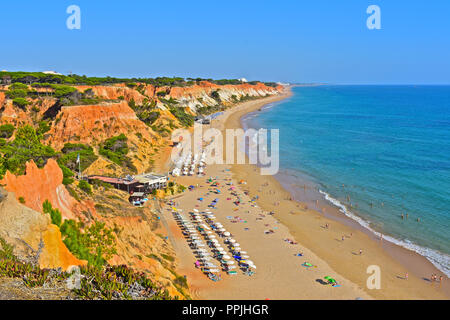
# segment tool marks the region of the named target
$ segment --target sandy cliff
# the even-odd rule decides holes
[[[18,177],[8,171],[4,178],[0,183],[4,185],[6,190],[14,193],[17,199],[23,198],[26,206],[38,212],[43,212],[43,202],[48,199],[54,208],[58,208],[61,212],[64,219],[76,219],[81,217],[83,211],[94,212],[93,203],[88,201],[80,202],[76,201],[69,193],[62,183],[63,175],[61,170],[55,160],[50,159],[42,169],[39,169],[33,161],[26,163],[26,174]]]
[[[37,263],[43,268],[49,268],[60,267],[65,270],[72,265],[82,265],[87,263],[74,257],[65,246],[61,239],[61,234],[57,226],[51,224],[50,217],[27,207],[19,203],[13,193],[0,190],[1,194],[0,199],[0,236],[14,246],[14,254],[23,260]]]

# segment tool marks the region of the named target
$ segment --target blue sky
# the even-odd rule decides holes
[[[224,1],[204,0],[93,1],[22,1],[2,2],[0,14],[0,26],[2,33],[0,56],[0,69],[32,71],[54,70],[65,74],[70,72],[92,76],[145,77],[166,76],[226,78],[244,77],[253,80],[299,82],[322,82],[344,84],[450,84],[450,0],[423,1],[351,0],[330,0]],[[76,3],[81,9],[81,30],[67,30],[66,25],[66,7]],[[381,8],[381,30],[370,30],[366,27],[367,7],[373,3]]]

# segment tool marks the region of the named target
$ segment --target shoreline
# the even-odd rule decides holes
[[[303,206],[304,202],[289,199],[293,196],[274,176],[260,176],[258,166],[247,164],[215,164],[207,167],[205,177],[189,176],[175,177],[176,182],[186,185],[198,185],[195,189],[176,196],[176,206],[186,214],[194,208],[205,211],[210,199],[219,198],[219,207],[213,211],[219,222],[237,238],[259,268],[252,278],[241,274],[232,276],[224,275],[222,282],[211,282],[194,264],[196,258],[172,216],[170,208],[166,207],[161,213],[162,219],[166,220],[177,258],[176,272],[186,276],[193,299],[319,299],[449,299],[447,281],[440,289],[438,283],[433,284],[422,279],[417,274],[424,271],[422,264],[428,261],[432,271],[436,269],[426,258],[398,246],[385,241],[381,244],[365,232],[357,222],[345,216],[324,200],[319,203],[327,208],[325,214]],[[277,96],[246,102],[227,110],[208,126],[220,130],[242,128],[241,117],[267,105],[290,97],[292,93],[288,87],[285,92]],[[368,265],[378,265],[381,269],[381,290],[367,290]],[[225,183],[232,181],[242,199],[242,204],[234,207]],[[222,194],[215,194],[205,182],[206,178],[217,177],[221,185]],[[334,276],[343,287],[335,288],[323,285],[322,280],[325,275]],[[304,262],[312,263],[318,267],[309,271],[300,265]],[[227,220],[236,215],[247,224],[233,223]],[[298,244],[292,245],[285,242],[286,238],[295,240]],[[268,235],[264,231],[270,228],[276,232]],[[402,279],[407,270],[410,274],[408,280]],[[397,261],[399,256],[408,267]],[[260,197],[254,202],[250,200],[256,195]],[[295,256],[297,252],[303,252],[303,257]],[[239,180],[245,180],[247,184],[239,184]],[[328,230],[323,226],[327,223],[331,226]],[[274,206],[273,201],[279,201],[280,205]],[[357,254],[362,247],[364,254]],[[204,201],[198,201],[198,197],[204,197]],[[420,270],[415,270],[418,265]]]
[[[318,181],[311,177],[305,172],[300,172],[295,170],[280,168],[279,172],[273,176],[282,186],[282,187],[289,192],[293,199],[302,203],[306,203],[309,208],[313,208],[331,219],[336,220],[349,226],[365,232],[374,240],[378,240],[381,234],[386,244],[386,248],[394,258],[399,255],[404,259],[411,260],[405,256],[412,252],[420,257],[416,262],[419,266],[413,265],[413,268],[418,275],[423,276],[433,273],[442,275],[448,279],[448,272],[441,270],[446,268],[440,265],[438,266],[433,263],[433,259],[420,251],[431,251],[437,255],[439,251],[417,244],[411,243],[409,248],[407,242],[400,240],[394,236],[383,233],[383,230],[371,227],[371,220],[362,219],[355,208],[349,208],[331,195],[320,188],[321,183],[326,183],[326,181]],[[250,109],[248,113],[242,114],[239,121],[242,128],[247,129],[246,121],[250,119],[259,112]],[[427,273],[418,272],[426,267]],[[447,294],[450,294],[450,288],[447,288]],[[304,185],[306,185],[306,190],[302,190]],[[400,261],[406,266],[406,261]],[[419,261],[421,257],[426,261]],[[401,250],[395,248],[400,246]],[[294,190],[289,191],[290,187]],[[330,210],[324,210],[325,207]],[[291,176],[295,176],[294,180]]]
[[[307,210],[309,214],[318,215],[331,220],[333,224],[338,223],[350,228],[364,233],[370,242],[377,243],[379,248],[393,260],[405,268],[427,286],[432,286],[425,279],[429,277],[432,273],[444,275],[444,282],[441,289],[447,299],[450,297],[450,287],[448,283],[448,279],[444,273],[435,266],[425,257],[416,252],[403,247],[388,240],[384,239],[380,245],[378,236],[355,220],[339,211],[339,208],[331,203],[311,187],[312,182],[302,178],[299,184],[306,184],[311,190],[305,193],[303,198],[288,190],[288,186],[276,176],[266,176],[268,180],[273,180],[272,183],[276,185],[292,198],[292,202],[296,202],[302,204],[307,203],[307,207],[313,207],[313,210]],[[249,108],[245,110],[240,110],[223,120],[227,123],[226,128],[239,126],[244,127],[242,119],[252,113],[256,113],[257,108]],[[274,206],[269,205],[258,199],[257,201],[265,210],[277,210]],[[290,231],[297,229],[288,221],[293,219],[282,219],[279,220],[287,226]],[[237,175],[242,173],[235,165],[232,170]],[[318,206],[314,203],[315,199],[320,201]],[[317,255],[322,258],[327,259],[320,254]],[[342,272],[342,276],[346,276],[346,272]],[[292,95],[291,92],[286,98]],[[346,277],[351,280],[353,277]],[[300,243],[302,239],[297,239]],[[316,252],[313,248],[309,248]],[[257,167],[256,165],[249,166]]]

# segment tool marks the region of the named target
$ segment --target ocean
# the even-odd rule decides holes
[[[340,208],[341,213],[347,215],[376,234],[382,233],[384,239],[415,251],[427,258],[446,275],[450,277],[450,86],[340,86],[325,85],[317,86],[294,87],[292,96],[285,100],[265,106],[262,110],[249,114],[242,119],[244,127],[279,129],[280,139],[280,176],[291,180],[300,177],[305,178],[316,186],[322,197]]]

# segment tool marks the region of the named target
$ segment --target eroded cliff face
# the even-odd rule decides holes
[[[85,144],[97,149],[104,140],[123,133],[128,137],[130,151],[129,158],[138,172],[151,171],[156,168],[164,167],[159,163],[155,164],[160,156],[159,152],[171,144],[170,140],[171,132],[177,128],[182,127],[180,120],[169,110],[179,108],[192,115],[196,115],[198,109],[213,106],[229,107],[245,99],[277,94],[283,90],[281,86],[271,87],[262,83],[252,84],[243,83],[236,85],[218,85],[204,80],[195,85],[182,87],[158,87],[137,82],[132,89],[124,84],[96,86],[73,86],[80,94],[89,91],[98,103],[89,105],[74,105],[66,106],[59,100],[53,96],[50,89],[44,88],[37,88],[38,95],[27,99],[30,104],[23,109],[13,105],[12,100],[4,98],[8,86],[0,87],[0,124],[9,123],[19,126],[29,124],[37,128],[43,120],[50,125],[50,131],[45,133],[43,143],[50,145],[58,151],[68,142]],[[156,119],[146,123],[142,122],[142,114],[137,115],[138,109],[145,114],[157,114]]]
[[[274,95],[279,93],[283,90],[283,86],[271,87],[262,83],[252,84],[245,83],[237,85],[219,85],[206,81],[202,81],[198,84],[184,87],[157,87],[145,84],[137,84],[141,89],[130,89],[124,85],[106,86],[75,86],[78,90],[83,91],[88,89],[92,89],[97,97],[110,100],[122,98],[129,103],[132,99],[138,105],[144,103],[144,100],[154,100],[158,108],[165,111],[167,108],[162,99],[168,100],[171,98],[178,100],[180,107],[189,108],[194,113],[198,107],[204,107],[218,105],[218,101],[211,97],[212,91],[217,91],[220,97],[222,103],[231,105],[246,96],[253,97],[263,97],[267,95]]]
[[[56,268],[60,267],[66,271],[70,266],[81,265],[85,265],[86,261],[80,260],[73,256],[61,240],[61,234],[57,226],[51,224],[49,215],[38,212],[18,202],[14,193],[5,191],[0,188],[0,236],[14,246],[14,254],[22,260],[39,264],[41,268]]]
[[[63,107],[58,115],[54,125],[49,133],[48,143],[56,149],[61,149],[68,141],[77,141],[91,145],[96,145],[108,138],[123,133],[132,140],[136,133],[141,133],[142,137],[150,142],[154,142],[157,137],[148,126],[138,119],[136,115],[126,102],[112,103],[102,105],[85,105],[79,106]]]
[[[88,201],[78,202],[72,197],[62,183],[63,177],[62,171],[55,160],[50,159],[42,169],[39,169],[33,161],[27,162],[25,175],[17,176],[8,171],[5,176],[0,182],[0,184],[4,185],[6,190],[14,193],[17,199],[22,198],[26,206],[37,212],[43,213],[43,202],[48,199],[53,207],[57,208],[61,211],[63,219],[79,219],[83,217],[82,211],[86,211],[92,213],[95,211],[92,201]]]
[[[269,87],[262,83],[260,83],[253,85],[244,83],[239,85],[219,85],[205,81],[201,81],[200,84],[188,87],[176,87],[170,88],[167,97],[176,99],[179,101],[180,105],[190,109],[194,112],[200,107],[213,106],[220,104],[217,100],[211,97],[212,92],[216,91],[223,105],[231,105],[235,103],[245,96],[254,97],[264,97],[267,95],[274,95],[280,93],[283,89],[281,86],[277,87]]]
[[[95,96],[102,98],[102,99],[115,100],[120,99],[118,98],[123,97],[125,101],[129,101],[134,100],[138,104],[142,104],[146,96],[142,94],[136,90],[128,87],[123,84],[119,84],[112,86],[75,86],[80,92],[84,92],[86,90],[90,89],[94,92]],[[153,96],[154,92],[154,86],[148,86],[148,92],[145,88],[144,93],[148,95]],[[153,88],[153,91],[150,89]]]
[[[154,148],[161,144],[161,139],[152,129],[143,122],[138,119],[134,111],[128,106],[127,102],[123,101],[118,103],[110,103],[98,105],[87,105],[66,107],[62,107],[51,129],[46,136],[46,142],[59,151],[67,142],[80,143],[92,146],[96,148],[104,141],[109,138],[123,134],[127,136],[130,149],[130,157],[133,164],[139,172],[146,171],[150,165],[150,158],[153,153]]]
[[[173,273],[175,268],[173,262],[167,260],[162,256],[175,258],[175,254],[173,249],[169,243],[158,235],[150,220],[145,217],[114,217],[109,221],[121,230],[117,246],[118,254],[111,259],[109,263],[118,265],[127,264],[138,270],[148,273],[150,277],[166,287],[171,295],[182,297],[178,288],[174,286],[173,281],[175,277]]]
[[[69,251],[62,241],[60,229],[51,223],[50,215],[43,213],[42,205],[45,200],[49,200],[53,207],[61,211],[63,219],[82,220],[88,225],[95,221],[104,222],[107,227],[115,230],[116,246],[117,253],[108,262],[114,265],[126,264],[136,269],[147,273],[152,280],[166,288],[172,296],[184,297],[174,283],[175,276],[171,270],[175,269],[170,262],[164,263],[161,253],[167,256],[174,256],[174,252],[169,243],[158,235],[158,222],[150,207],[142,208],[136,208],[127,201],[127,193],[115,189],[107,190],[103,188],[95,189],[91,197],[85,194],[79,196],[85,198],[79,201],[72,197],[62,183],[63,173],[56,162],[51,158],[41,170],[32,162],[26,163],[26,173],[20,176],[16,176],[8,172],[0,182],[7,191],[0,198],[0,236],[15,246],[15,253],[24,260],[31,261],[36,258],[36,262],[43,268],[56,268],[60,267],[65,270],[72,265],[85,265],[86,261],[79,260]],[[99,213],[93,202],[101,204]],[[25,203],[19,203],[19,198]]]

